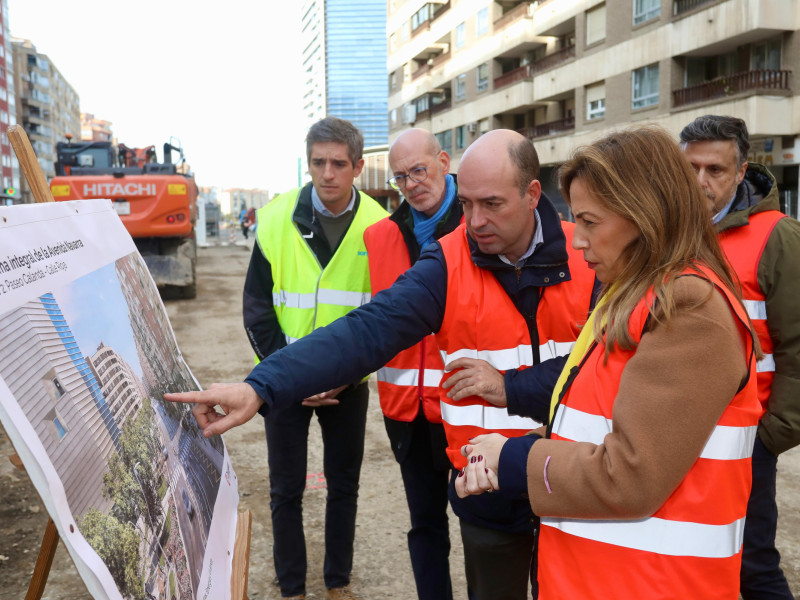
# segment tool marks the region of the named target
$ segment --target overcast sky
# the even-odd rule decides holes
[[[297,185],[297,158],[303,150],[304,129],[301,122],[300,31],[300,0],[137,0],[132,2],[112,0],[8,0],[10,35],[31,40],[38,52],[46,54],[80,96],[80,110],[112,122],[116,138],[132,148],[155,144],[161,159],[161,146],[172,136],[180,139],[199,186],[262,188],[276,193]]]

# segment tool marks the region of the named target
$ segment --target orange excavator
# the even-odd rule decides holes
[[[188,172],[180,143],[174,144],[172,139],[163,146],[163,162],[157,162],[155,147],[133,148],[105,141],[73,142],[68,134],[67,141],[57,143],[56,176],[49,182],[55,201],[101,198],[109,199],[144,259],[162,295],[171,298],[194,298],[196,294],[196,253],[195,230],[197,188],[193,174]],[[172,162],[172,151],[177,151],[181,157],[177,164]]]

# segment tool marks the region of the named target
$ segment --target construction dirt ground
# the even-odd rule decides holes
[[[238,243],[200,248],[198,258],[198,291],[196,299],[165,302],[182,354],[201,386],[207,387],[214,382],[240,382],[253,366],[253,356],[242,327],[241,296],[253,239],[246,242],[239,237]],[[409,520],[399,469],[390,450],[373,381],[367,425],[356,534],[352,586],[358,597],[370,600],[388,598],[408,600],[416,597],[406,543]],[[0,592],[2,599],[24,598],[48,518],[42,504],[25,473],[14,468],[8,458],[14,451],[4,431],[0,428]],[[223,435],[239,482],[240,508],[252,511],[252,526],[248,594],[252,600],[280,599],[273,568],[266,446],[262,419],[258,416],[245,425]],[[780,513],[778,543],[783,567],[794,593],[800,596],[800,447],[781,456],[778,465],[778,502]],[[319,428],[314,421],[309,436],[308,484],[304,501],[305,533],[308,552],[308,598],[322,599],[325,593],[322,578],[325,487],[322,472],[322,446]],[[83,599],[89,595],[63,545],[59,544],[43,598],[52,600]],[[466,600],[463,560],[457,521],[451,513],[451,569],[456,600]]]

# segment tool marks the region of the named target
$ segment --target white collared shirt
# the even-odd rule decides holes
[[[311,195],[313,207],[319,214],[333,218],[337,218],[343,215],[348,211],[353,209],[356,197],[356,191],[354,187],[352,191],[351,199],[346,208],[337,215],[333,214],[324,204],[318,194],[315,187],[312,186],[312,190]]]
[[[526,252],[519,259],[514,265],[505,255],[501,254],[498,255],[501,261],[516,268],[522,266],[525,260],[533,254],[539,245],[543,244],[543,233],[541,224],[541,220],[537,209],[534,210],[535,222],[536,224],[534,234],[530,245]]]

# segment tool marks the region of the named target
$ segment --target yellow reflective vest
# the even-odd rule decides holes
[[[353,220],[328,264],[323,269],[292,218],[303,188],[298,188],[280,195],[269,204],[257,211],[257,241],[262,252],[270,264],[273,282],[272,296],[278,322],[289,344],[318,328],[326,325],[370,300],[371,296],[367,251],[363,239],[364,229],[388,215],[386,211],[374,200],[361,192]]]

